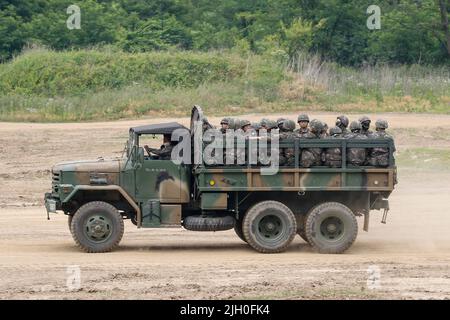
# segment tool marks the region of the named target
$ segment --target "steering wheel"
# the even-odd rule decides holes
[[[150,156],[148,157],[152,157],[155,156],[150,153],[152,152],[151,149],[147,146],[149,145],[145,145],[144,148],[148,154]]]

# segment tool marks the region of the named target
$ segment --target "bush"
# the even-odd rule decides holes
[[[106,52],[91,50],[86,50],[63,52],[55,52],[40,49],[26,52],[1,68],[0,87],[0,94],[17,94],[34,95],[50,97],[57,96],[70,96],[95,92],[107,89],[117,89],[128,86],[138,84],[155,89],[168,86],[173,87],[196,87],[205,82],[214,81],[227,81],[240,77],[245,69],[245,61],[236,56],[215,53],[173,52],[153,52],[132,54],[121,52]]]

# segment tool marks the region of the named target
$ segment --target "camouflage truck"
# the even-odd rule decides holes
[[[342,253],[354,243],[358,230],[357,216],[364,216],[364,230],[368,231],[370,210],[384,210],[385,215],[389,207],[387,199],[393,190],[396,180],[396,169],[392,153],[394,149],[393,140],[360,140],[342,139],[294,140],[282,142],[295,149],[294,166],[281,168],[274,174],[265,176],[257,165],[214,165],[176,163],[170,160],[160,160],[146,154],[140,142],[147,135],[158,135],[171,134],[178,129],[185,129],[192,137],[194,129],[193,122],[202,121],[210,127],[200,107],[194,107],[191,118],[191,129],[186,128],[176,122],[131,128],[123,157],[108,160],[101,158],[94,161],[77,161],[57,164],[52,169],[52,191],[44,196],[47,214],[62,211],[67,215],[70,231],[77,245],[86,252],[108,252],[118,246],[124,231],[124,220],[128,219],[139,228],[180,227],[195,231],[217,231],[234,229],[238,237],[260,253],[275,253],[285,251],[297,233],[319,253]],[[342,148],[342,166],[335,168],[323,167],[299,168],[299,150],[306,147]],[[389,166],[384,168],[368,167],[348,167],[345,160],[346,150],[352,147],[365,148],[384,147],[389,149]]]

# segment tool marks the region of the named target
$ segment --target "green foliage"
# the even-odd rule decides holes
[[[234,79],[243,73],[245,62],[237,56],[224,56],[218,53],[168,52],[155,52],[132,54],[121,52],[75,51],[60,53],[44,50],[38,50],[25,53],[4,66],[1,71],[0,84],[0,94],[21,94],[46,96],[51,97],[61,95],[77,95],[105,89],[113,89],[136,84],[142,84],[150,88],[160,88],[165,86],[176,87],[195,87],[204,82],[213,81],[225,81]]]
[[[37,44],[58,50],[89,48],[104,45],[112,45],[129,52],[143,52],[151,50],[170,50],[174,48],[204,50],[232,48],[237,46],[239,51],[245,43],[253,53],[263,54],[284,51],[292,58],[299,50],[319,54],[323,58],[344,65],[356,66],[379,62],[400,63],[427,63],[440,64],[448,62],[449,56],[446,47],[449,40],[442,24],[438,0],[404,1],[382,0],[374,2],[363,0],[255,0],[250,1],[232,0],[215,1],[205,0],[80,0],[75,2],[67,0],[46,0],[24,1],[0,0],[0,62],[9,59],[19,52],[27,44]],[[81,30],[69,30],[66,26],[67,15],[66,8],[72,4],[78,5],[81,10]],[[371,3],[381,7],[381,30],[368,30],[366,23],[368,16],[366,10]]]

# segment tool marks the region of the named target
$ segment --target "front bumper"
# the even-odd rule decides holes
[[[44,201],[47,213],[56,213],[58,209],[59,211],[61,208],[61,207],[59,199],[53,197],[51,193],[46,193],[44,199]]]

